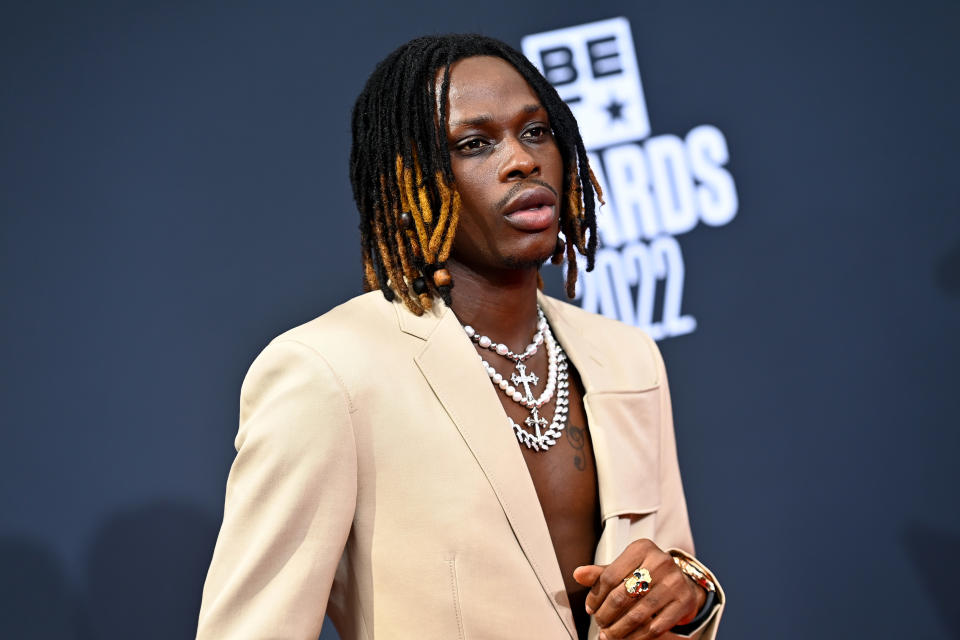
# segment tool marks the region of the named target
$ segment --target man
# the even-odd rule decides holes
[[[254,362],[243,385],[236,459],[228,482],[224,521],[204,590],[198,638],[316,638],[326,611],[343,638],[658,638],[681,634],[710,639],[716,632],[723,597],[712,575],[691,556],[692,544],[676,457],[665,372],[655,344],[640,331],[545,297],[538,290],[540,265],[568,256],[568,293],[575,283],[577,249],[591,261],[595,247],[594,186],[575,121],[554,90],[521,55],[501,42],[478,36],[444,36],[416,39],[394,52],[376,68],[355,106],[351,177],[360,214],[366,294],[274,340]]]

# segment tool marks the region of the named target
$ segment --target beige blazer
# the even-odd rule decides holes
[[[242,386],[236,456],[227,483],[223,523],[204,588],[197,639],[316,640],[326,612],[344,639],[569,639],[577,637],[559,566],[531,478],[495,391],[454,314],[441,304],[420,318],[375,291],[352,300],[272,341],[253,363]],[[585,388],[584,402],[596,461],[603,527],[595,562],[609,564],[631,540],[647,536],[663,547],[694,552],[677,459],[665,370],[656,345],[642,331],[541,295],[541,303],[556,336],[579,373]],[[714,638],[722,606],[693,636]]]

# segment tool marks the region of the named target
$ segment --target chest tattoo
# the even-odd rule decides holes
[[[567,429],[567,442],[575,451],[574,460],[574,466],[580,471],[586,470],[586,461],[584,448],[586,436],[584,429],[571,424]]]

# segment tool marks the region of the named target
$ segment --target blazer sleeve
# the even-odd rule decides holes
[[[660,402],[660,463],[661,507],[657,515],[657,532],[656,541],[661,548],[671,553],[675,552],[690,558],[694,557],[694,546],[682,483],[678,459],[670,393],[664,361],[655,342],[644,334],[658,367]],[[712,640],[716,635],[726,597],[715,576],[708,570],[708,576],[717,588],[717,601],[712,614],[687,635],[668,634],[668,637],[691,638],[698,640]]]
[[[198,640],[260,638],[280,640],[316,640],[320,632],[332,583],[352,522],[356,501],[357,456],[352,425],[350,397],[341,381],[321,355],[308,346],[295,341],[278,339],[269,345],[253,363],[241,388],[240,424],[235,443],[237,452],[227,483],[223,521],[204,587],[197,636]]]

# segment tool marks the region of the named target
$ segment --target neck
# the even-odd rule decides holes
[[[523,349],[529,342],[537,324],[537,297],[538,270],[534,267],[506,270],[494,273],[481,273],[451,259],[447,264],[455,284],[452,309],[462,324],[472,326],[479,332],[490,337],[493,341],[505,343],[512,349]]]

